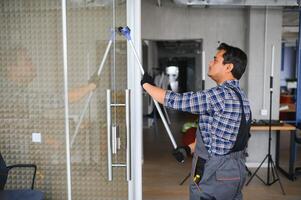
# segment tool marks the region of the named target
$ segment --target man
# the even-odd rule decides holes
[[[245,53],[238,48],[222,43],[217,49],[217,53],[209,65],[208,76],[217,83],[217,86],[207,90],[195,92],[189,92],[181,94],[159,88],[152,85],[152,80],[150,76],[145,74],[140,82],[143,87],[154,99],[168,107],[176,110],[189,112],[199,115],[198,129],[195,142],[187,146],[178,147],[172,153],[179,162],[183,162],[187,155],[194,153],[192,169],[192,178],[190,186],[190,200],[234,200],[242,199],[242,195],[241,190],[244,184],[246,176],[245,159],[245,150],[249,137],[251,114],[249,103],[245,95],[239,86],[239,81],[245,70],[247,63],[247,57]]]
[[[58,92],[56,93],[48,92],[47,90],[53,91],[53,88],[56,87],[54,91],[59,89],[56,83],[50,84],[46,84],[41,81],[34,80],[38,77],[38,70],[36,66],[33,62],[29,53],[25,47],[15,47],[3,53],[3,62],[1,66],[0,83],[0,112],[1,116],[0,120],[2,125],[5,124],[0,129],[1,140],[5,141],[9,139],[11,134],[18,133],[26,133],[24,134],[14,134],[21,138],[16,140],[17,142],[26,141],[30,142],[26,136],[38,130],[44,130],[47,123],[47,131],[44,132],[43,142],[54,149],[59,146],[63,147],[62,143],[65,142],[58,139],[53,139],[53,135],[48,133],[55,128],[52,125],[54,119],[57,127],[59,123],[64,123],[64,115],[56,114],[64,109],[64,100],[63,93]],[[78,102],[97,88],[100,83],[100,78],[96,71],[88,82],[78,87],[69,90],[68,92],[69,104]],[[11,152],[18,151],[27,152],[24,150],[29,148],[29,145],[16,145],[13,143]],[[8,129],[9,126],[9,134],[5,134]]]
[[[34,81],[37,77],[38,70],[36,66],[32,61],[31,57],[26,49],[22,47],[18,47],[9,50],[2,56],[10,62],[4,63],[0,63],[3,65],[1,70],[0,79],[0,112],[2,119],[7,118],[14,118],[14,116],[29,118],[29,113],[33,111],[35,115],[39,112],[38,118],[42,117],[42,112],[47,110],[60,109],[64,108],[64,100],[63,95],[60,95],[43,90],[46,84],[39,86],[43,81]],[[69,104],[78,102],[99,86],[100,81],[100,77],[98,76],[96,71],[91,77],[88,82],[78,87],[70,89],[68,92]],[[53,87],[57,86],[53,82]],[[50,88],[50,84],[46,86]]]

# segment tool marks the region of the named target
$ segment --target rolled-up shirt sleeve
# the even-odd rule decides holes
[[[210,104],[208,96],[206,92],[204,91],[195,92],[177,93],[167,90],[164,99],[164,106],[177,110],[182,111],[189,112],[195,114],[202,114],[208,112],[210,109]]]

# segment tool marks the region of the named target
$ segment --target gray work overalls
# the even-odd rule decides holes
[[[196,133],[197,137],[196,141],[197,141],[193,159],[192,166],[190,188],[190,200],[238,200],[242,199],[242,195],[241,190],[245,182],[247,173],[245,163],[245,151],[250,134],[251,112],[250,114],[250,118],[247,123],[244,111],[242,98],[239,92],[232,88],[231,88],[239,98],[242,109],[242,115],[238,135],[235,143],[229,154],[220,156],[214,155],[209,155],[207,150],[204,145],[203,140],[198,128]],[[196,181],[196,174],[197,172],[201,174],[201,178]]]

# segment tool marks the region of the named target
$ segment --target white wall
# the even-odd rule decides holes
[[[279,115],[279,99],[280,77],[281,55],[282,10],[276,9],[268,10],[267,24],[266,51],[264,51],[264,38],[265,16],[265,9],[250,9],[248,19],[249,24],[248,29],[249,34],[247,39],[248,43],[249,64],[248,71],[248,95],[251,105],[253,113],[253,118],[256,119],[262,118],[268,119],[268,116],[261,116],[260,112],[263,107],[269,111],[269,78],[271,71],[271,53],[272,45],[275,45],[275,59],[274,82],[273,100],[272,113],[273,119],[278,119]],[[268,148],[268,135],[263,132],[258,132],[253,134],[252,138],[249,144],[249,149],[250,153],[249,162],[255,163],[263,159]],[[266,72],[264,76],[264,55],[266,52]],[[272,145],[273,144],[275,143],[275,135],[273,135]],[[272,154],[276,149],[272,146]],[[265,88],[264,85],[264,80],[265,82]]]
[[[210,60],[208,60],[213,58],[219,41],[223,41],[238,47],[245,49],[245,42],[246,28],[245,24],[246,12],[242,9],[232,10],[234,9],[209,9],[187,8],[178,7],[172,4],[161,7],[157,7],[153,1],[149,0],[144,0],[142,3],[142,39],[159,40],[173,40],[196,39],[204,39],[203,47],[206,52],[206,65],[207,67]],[[213,81],[210,80],[206,82],[206,89],[216,85]],[[242,87],[245,87],[245,78],[243,78],[241,82]],[[201,74],[201,66],[198,67],[196,73]],[[201,84],[201,75],[197,81]]]
[[[157,7],[154,1],[150,0],[144,0],[142,3],[142,39],[157,40],[168,40],[199,39],[203,39],[205,52],[206,50],[206,67],[215,53],[219,42],[225,42],[238,47],[247,52],[249,60],[246,72],[240,82],[241,87],[247,92],[250,101],[254,119],[267,119],[269,116],[261,116],[260,112],[262,108],[269,109],[269,80],[271,61],[271,45],[275,44],[275,71],[274,86],[275,88],[273,96],[273,118],[278,119],[279,93],[281,50],[282,9],[269,9],[267,19],[266,62],[266,73],[264,77],[264,46],[265,36],[264,32],[265,28],[265,9],[259,8],[233,9],[235,8],[192,8],[178,7],[171,3],[166,2],[162,7]],[[259,163],[263,158],[267,151],[268,134],[258,132],[253,134],[249,144],[249,148],[250,156],[248,160],[252,163]],[[201,66],[196,66],[196,74],[200,74],[197,81],[201,84]],[[216,85],[212,80],[206,79],[206,89]],[[264,79],[266,83],[263,89]],[[271,152],[274,152],[274,144]],[[265,100],[265,105],[262,104]]]

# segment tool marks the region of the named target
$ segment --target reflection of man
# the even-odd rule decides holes
[[[1,124],[6,124],[6,125],[10,131],[18,131],[30,133],[36,129],[34,126],[38,121],[42,128],[44,123],[48,125],[47,130],[52,131],[54,127],[51,127],[52,117],[56,120],[57,125],[62,121],[63,123],[63,113],[55,115],[55,117],[47,116],[48,112],[54,112],[63,110],[64,106],[64,99],[62,93],[57,93],[55,94],[48,91],[49,87],[45,88],[45,86],[38,86],[39,82],[34,82],[34,80],[37,76],[37,69],[27,51],[25,48],[18,48],[7,51],[3,57],[3,58],[7,58],[8,62],[2,65],[3,66],[1,75],[0,88],[1,91],[0,96],[0,116]],[[88,83],[77,88],[72,89],[68,92],[69,102],[73,103],[77,102],[92,91],[95,90],[99,81],[99,76],[95,73],[91,78]],[[53,149],[59,146],[58,140],[53,139],[53,136],[48,135],[45,138],[45,143],[52,144]],[[20,133],[18,137],[24,137]],[[19,147],[23,149],[27,147]],[[5,131],[3,128],[1,132]]]
[[[24,107],[28,103],[33,103],[36,98],[45,98],[43,101],[44,105],[42,106],[49,108],[63,107],[64,106],[62,98],[58,98],[57,95],[41,94],[40,91],[35,91],[29,86],[36,77],[37,75],[37,71],[36,67],[33,63],[25,48],[19,48],[15,51],[11,50],[8,54],[8,57],[13,58],[9,64],[4,67],[4,72],[1,76],[1,100],[4,104],[8,103],[12,101],[18,101],[18,104],[23,104]],[[96,88],[99,78],[96,73],[90,80],[89,83],[80,87],[72,89],[68,92],[69,102],[73,103],[78,101]],[[4,112],[2,109],[0,113]],[[9,109],[8,112],[12,112]],[[34,93],[39,93],[37,94],[31,94]]]
[[[251,114],[249,103],[245,95],[239,86],[239,81],[245,70],[247,63],[247,56],[243,51],[235,47],[222,43],[218,48],[213,60],[210,62],[208,76],[216,82],[217,86],[207,90],[195,92],[189,92],[181,94],[159,88],[153,85],[151,77],[147,74],[144,74],[141,84],[143,87],[154,99],[168,107],[178,110],[193,113],[199,115],[198,128],[196,141],[188,146],[179,147],[172,153],[179,162],[183,162],[186,156],[194,151],[193,165],[191,173],[192,179],[190,186],[190,200],[237,200],[242,199],[242,195],[241,190],[244,184],[246,176],[245,159],[245,150],[249,137]]]

